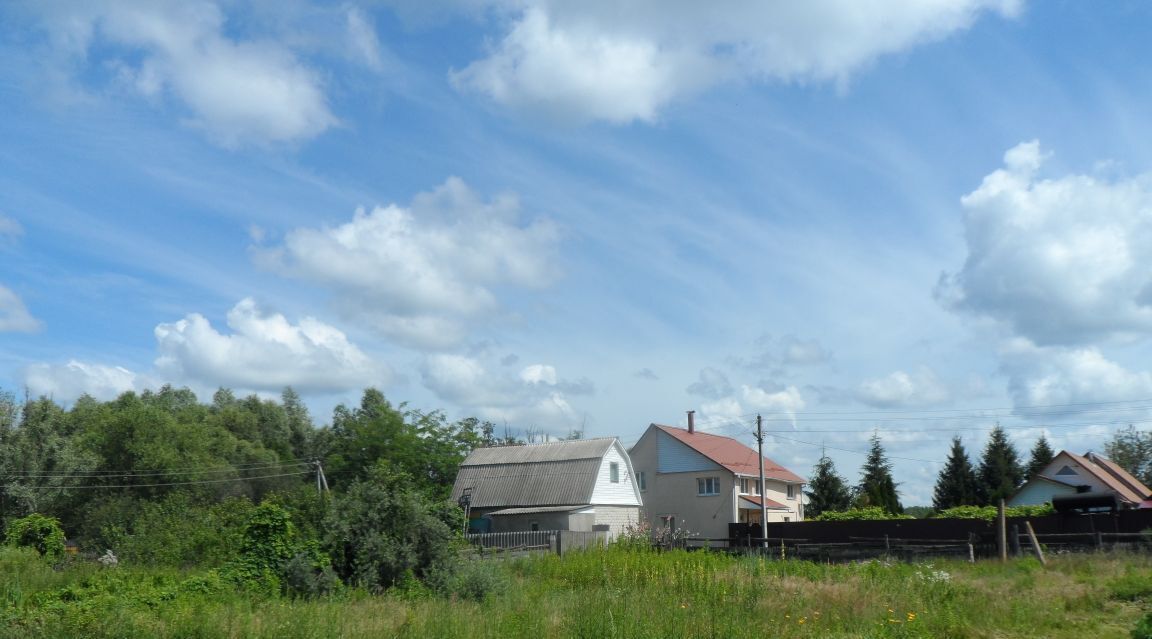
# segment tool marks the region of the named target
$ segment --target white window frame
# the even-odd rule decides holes
[[[619,466],[619,462],[610,462],[609,468],[610,474],[610,478],[609,476],[610,483],[619,483],[620,479]]]
[[[787,484],[787,499],[792,500],[796,499],[796,484]]]
[[[698,496],[718,496],[720,493],[720,477],[707,477],[705,478],[697,478]]]

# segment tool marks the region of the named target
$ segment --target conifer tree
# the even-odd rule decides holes
[[[886,457],[878,434],[873,434],[870,440],[871,444],[869,453],[861,472],[861,482],[857,489],[857,507],[879,507],[892,514],[902,514],[903,509],[899,501],[896,485],[892,477],[891,464]]]
[[[814,469],[809,485],[812,490],[806,491],[809,501],[805,508],[805,517],[814,517],[826,512],[847,510],[851,505],[852,498],[850,489],[843,477],[837,473],[832,459],[823,452]]]
[[[1051,462],[1056,455],[1043,434],[1033,447],[1030,454],[1030,460],[1026,472],[1026,478],[1040,472]]]
[[[972,465],[968,455],[961,442],[960,436],[953,436],[952,445],[945,467],[939,473],[934,492],[933,507],[938,511],[962,505],[976,505],[979,499],[976,472]]]
[[[1013,495],[1022,482],[1023,472],[1017,452],[1009,440],[1003,428],[998,423],[991,433],[989,440],[983,452],[978,473],[981,503],[987,505],[995,505],[999,499],[1007,499]]]

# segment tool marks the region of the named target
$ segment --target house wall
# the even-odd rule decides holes
[[[1090,486],[1093,493],[1110,493],[1115,492],[1112,488],[1094,476],[1091,471],[1082,469],[1080,464],[1064,454],[1058,454],[1049,465],[1038,474],[1069,484]],[[1062,475],[1057,473],[1066,465],[1077,473],[1074,475]]]
[[[770,479],[765,479],[766,497],[788,507],[789,511],[767,510],[767,522],[774,523],[788,521],[794,522],[803,521],[802,485],[794,484],[793,498],[789,499],[787,495],[787,482]],[[738,498],[740,494],[740,480],[745,476],[736,476],[734,484],[734,489]],[[759,477],[749,477],[751,484],[750,488],[753,492],[747,494],[755,494],[755,484]]]
[[[641,510],[639,506],[612,506],[596,505],[595,509],[594,525],[608,525],[609,539],[615,539],[627,526],[638,524]]]
[[[596,516],[593,512],[581,511],[579,512],[562,512],[530,513],[510,515],[502,515],[491,517],[491,525],[490,532],[512,532],[532,530],[532,523],[536,522],[539,530],[559,530],[592,531]]]
[[[676,528],[689,530],[694,536],[723,537],[727,535],[727,523],[736,520],[736,507],[733,474],[655,428],[649,428],[628,453],[636,473],[645,472],[647,488],[641,492],[643,503],[642,516],[655,533],[664,529],[666,517],[675,517]],[[720,479],[720,494],[713,496],[698,496],[696,478],[715,477]]]
[[[1041,480],[1030,480],[1013,496],[1005,504],[1009,506],[1038,505],[1051,502],[1054,496],[1076,494],[1076,489],[1071,486],[1064,486]]]
[[[641,504],[639,492],[635,484],[635,474],[628,456],[618,444],[613,444],[602,458],[598,472],[590,503],[597,505],[618,505],[637,506]],[[618,464],[618,482],[611,482],[610,470],[612,462]]]

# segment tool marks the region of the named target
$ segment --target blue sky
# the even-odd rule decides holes
[[[1146,4],[994,0],[751,2],[453,0],[328,3],[218,2],[16,2],[0,7],[0,388],[72,401],[84,392],[103,398],[167,383],[190,387],[206,400],[220,386],[273,396],[289,384],[306,397],[318,422],[370,385],[414,406],[562,436],[574,428],[634,441],[649,422],[682,424],[692,408],[703,428],[749,442],[756,413],[768,419],[770,456],[806,476],[825,445],[843,474],[855,481],[868,436],[878,431],[894,461],[905,504],[925,504],[953,433],[977,456],[993,423],[1005,424],[1023,456],[1043,432],[1057,449],[1096,450],[1121,425],[1148,426],[1152,321],[1152,158],[1146,105],[1152,92]]]

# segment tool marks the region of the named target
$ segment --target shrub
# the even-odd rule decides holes
[[[1132,639],[1152,639],[1152,611],[1148,611],[1143,618],[1139,620],[1135,628],[1132,630],[1131,635]]]
[[[367,479],[354,482],[344,495],[337,497],[327,520],[324,543],[336,572],[345,582],[379,592],[400,584],[406,579],[425,581],[434,575],[442,583],[448,583],[458,560],[459,522],[458,507],[434,502],[412,489],[406,477],[392,472],[385,467],[376,467]]]
[[[626,524],[621,532],[613,542],[615,546],[623,549],[634,550],[650,550],[653,546],[653,534],[651,526],[647,520],[642,520],[637,522],[630,522]]]
[[[57,518],[34,513],[12,521],[6,529],[6,544],[13,546],[34,548],[43,557],[53,560],[59,560],[65,553],[65,535]]]
[[[827,511],[814,518],[813,521],[847,521],[870,520],[883,520],[914,519],[915,517],[908,515],[895,515],[888,512],[882,508],[877,506],[862,508],[856,508],[845,511]]]
[[[281,586],[283,593],[291,597],[310,599],[329,595],[336,591],[340,584],[339,579],[332,567],[327,555],[323,554],[315,543],[311,543],[295,554],[283,564],[281,571]]]
[[[444,595],[477,602],[482,602],[490,597],[502,594],[508,589],[508,581],[499,564],[489,560],[475,560],[466,562],[447,575],[447,579],[442,582],[438,579],[443,573],[434,574],[430,580],[430,585],[438,592]]]
[[[998,508],[994,506],[957,506],[937,513],[933,518],[950,519],[980,519],[988,521],[994,520],[998,515]],[[1041,505],[1006,507],[1005,512],[1007,517],[1038,517],[1051,514],[1055,511],[1049,502]]]

